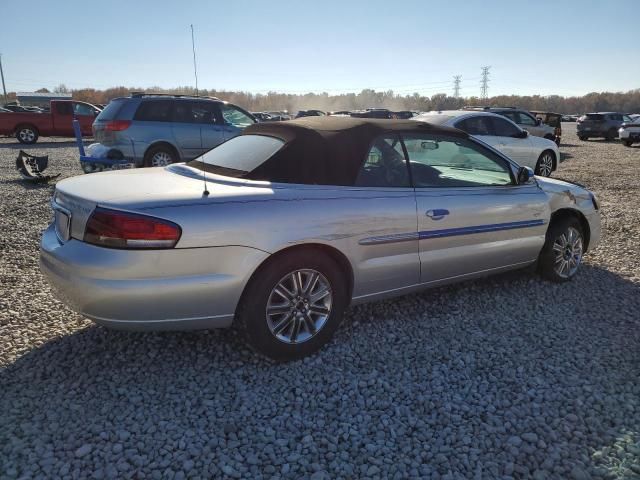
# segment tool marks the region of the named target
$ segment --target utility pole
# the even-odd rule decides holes
[[[8,100],[5,83],[3,71],[2,66],[2,54],[0,54],[0,75],[2,82],[3,91],[4,95],[4,103],[6,104]]]
[[[485,100],[488,98],[488,92],[489,74],[490,66],[484,66],[482,68],[481,91],[480,99]]]
[[[454,95],[452,95],[456,98],[459,98],[460,96],[460,91],[461,75],[457,75],[453,77],[454,79]]]

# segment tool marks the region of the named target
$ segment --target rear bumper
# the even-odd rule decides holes
[[[265,252],[247,247],[233,246],[192,249],[150,250],[142,251],[109,249],[95,246],[73,239],[63,244],[58,240],[53,227],[49,226],[42,236],[40,255],[40,267],[59,298],[72,309],[104,326],[126,330],[182,330],[227,327],[232,323],[238,301],[246,283],[257,266],[269,255]]]
[[[640,141],[640,129],[637,129],[636,131],[628,129],[624,129],[623,131],[622,129],[618,131],[619,133],[619,138],[623,140],[627,140]]]

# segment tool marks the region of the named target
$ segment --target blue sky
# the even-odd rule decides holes
[[[297,93],[310,91],[336,93],[372,88],[407,94],[416,91],[424,95],[453,92],[453,75],[462,75],[461,95],[478,95],[482,65],[491,65],[489,94],[541,94],[580,95],[593,91],[624,91],[640,87],[640,51],[638,45],[637,11],[639,0],[617,0],[611,3],[594,0],[553,0],[385,1],[285,1],[273,0],[181,1],[32,1],[27,4],[18,1],[0,0],[1,23],[0,44],[7,85],[9,91],[27,91],[63,83],[72,88],[90,87],[101,88],[120,85],[140,87],[194,85],[189,24],[194,23],[200,87],[265,92],[270,90]]]

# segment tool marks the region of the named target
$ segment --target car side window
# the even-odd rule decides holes
[[[174,109],[174,121],[181,123],[214,124],[221,123],[221,116],[216,104],[214,102],[194,101],[176,101]]]
[[[70,102],[59,102],[57,103],[56,104],[56,111],[58,115],[72,115],[73,113],[73,108]]]
[[[403,140],[408,154],[413,184],[416,188],[425,187],[447,187],[451,188],[466,187],[479,187],[512,185],[513,181],[509,164],[502,158],[468,139],[422,134],[416,135],[403,135]]]
[[[491,120],[492,120],[494,133],[497,136],[510,137],[514,137],[520,133],[520,129],[515,125],[504,119],[496,117],[492,117]]]
[[[377,138],[373,143],[356,178],[355,186],[370,187],[409,187],[410,183],[408,169],[401,142],[398,136],[394,135],[385,135]]]
[[[632,120],[630,116],[626,115],[622,115],[622,120],[625,122],[632,122]]]
[[[73,111],[74,115],[78,115],[89,116],[94,114],[94,109],[87,105],[80,103],[73,103]]]
[[[249,116],[236,107],[226,104],[222,104],[221,107],[222,115],[226,123],[239,128],[244,128],[250,126],[256,122]]]
[[[467,118],[458,122],[455,126],[460,129],[471,135],[484,135],[488,136],[493,135],[493,129],[488,116],[476,116]]]
[[[507,118],[515,123],[519,123],[519,119],[517,115],[517,112],[500,112],[500,116],[501,115]]]
[[[171,100],[149,100],[141,102],[134,116],[134,120],[141,121],[147,121],[170,122],[172,119],[172,107],[174,102]]]
[[[536,126],[536,120],[532,117],[524,113],[520,112],[518,112],[519,121],[515,121],[515,123],[517,123],[521,125],[530,126]]]

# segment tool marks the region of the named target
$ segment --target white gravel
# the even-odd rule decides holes
[[[310,478],[314,480],[344,478],[543,479],[640,478],[640,149],[602,141],[578,142],[574,124],[565,124],[565,161],[554,175],[583,183],[597,192],[606,216],[604,239],[598,250],[590,254],[576,280],[559,286],[520,272],[353,308],[330,345],[312,358],[289,364],[271,364],[250,354],[234,330],[159,334],[119,333],[96,327],[55,300],[38,269],[38,238],[50,219],[48,201],[53,187],[25,186],[13,169],[19,146],[11,139],[0,139],[0,450],[1,478]],[[43,139],[27,150],[50,155],[50,171],[81,175],[74,143]]]

